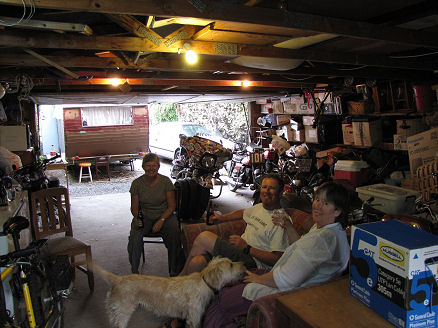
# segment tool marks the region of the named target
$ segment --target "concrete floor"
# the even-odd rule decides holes
[[[131,218],[130,209],[130,193],[121,193],[79,197],[71,197],[71,213],[74,233],[75,237],[92,245],[93,260],[107,270],[120,275],[131,274],[126,249]],[[69,297],[65,299],[65,327],[74,328],[94,328],[110,326],[104,308],[104,301],[108,286],[99,276],[95,276],[95,290],[93,294],[89,293],[86,275],[81,272],[77,271],[73,289]],[[146,248],[146,261],[141,269],[141,273],[149,275],[167,276],[167,251],[163,244],[148,244]],[[252,192],[247,189],[240,190],[239,193],[231,193],[225,185],[222,195],[213,201],[215,205],[215,209],[224,213],[237,209],[250,207]],[[142,309],[138,309],[134,314],[129,324],[129,328],[141,327],[146,328],[160,327],[166,318],[158,318],[146,312]],[[168,175],[169,169],[166,164],[161,164],[160,173]],[[93,188],[91,183],[88,188]]]

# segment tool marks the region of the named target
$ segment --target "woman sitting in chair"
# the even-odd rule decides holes
[[[184,265],[185,259],[180,236],[180,230],[176,215],[174,213],[176,206],[175,193],[175,189],[170,179],[167,177],[158,173],[160,163],[157,154],[149,153],[143,157],[142,166],[145,173],[133,181],[130,188],[131,198],[131,212],[133,217],[128,245],[128,250],[132,273],[138,273],[140,259],[142,254],[144,245],[143,241],[143,237],[153,233],[157,233],[161,236],[168,251],[169,275],[176,276],[180,272]],[[140,209],[143,221],[139,216]]]

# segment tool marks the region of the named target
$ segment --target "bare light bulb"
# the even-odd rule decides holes
[[[188,50],[185,56],[187,63],[192,64],[196,63],[198,59],[198,57],[195,51],[191,50]]]

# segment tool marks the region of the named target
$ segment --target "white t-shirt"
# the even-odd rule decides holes
[[[266,251],[277,251],[284,252],[289,245],[288,239],[285,230],[281,227],[273,224],[272,219],[273,211],[264,209],[262,202],[244,211],[243,218],[247,224],[245,231],[241,236],[250,246]],[[271,267],[255,258],[254,259],[258,268],[271,269]]]
[[[334,223],[317,229],[315,224],[306,235],[304,235],[287,249],[272,269],[274,280],[278,288],[269,287],[258,283],[249,283],[244,289],[242,296],[250,300],[254,300],[263,296],[283,291],[327,281],[341,275],[348,265],[350,249],[346,235],[340,223]]]

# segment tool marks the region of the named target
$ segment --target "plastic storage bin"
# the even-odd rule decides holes
[[[413,214],[415,211],[415,201],[420,195],[420,193],[416,191],[399,187],[383,184],[376,184],[356,188],[359,197],[364,201],[374,197],[372,204],[371,202],[372,207],[381,211],[387,214]]]
[[[364,161],[340,160],[338,160],[335,165],[334,178],[336,180],[346,180],[350,181],[354,188],[362,185],[367,182],[368,174],[368,164]]]

